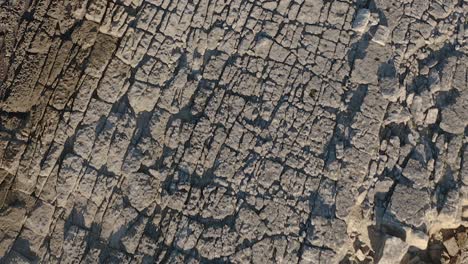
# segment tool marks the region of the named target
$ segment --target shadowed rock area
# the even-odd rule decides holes
[[[0,0],[0,263],[299,263],[468,264],[468,91],[467,0],[129,0]]]

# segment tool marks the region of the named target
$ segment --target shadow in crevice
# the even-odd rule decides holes
[[[20,238],[17,238],[13,245],[12,250],[10,250],[3,260],[1,259],[0,258],[0,263],[36,263],[40,260],[38,255],[32,251],[31,246],[29,241],[23,238],[19,237]]]

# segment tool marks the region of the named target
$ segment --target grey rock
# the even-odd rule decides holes
[[[159,179],[149,175],[142,173],[132,173],[128,175],[127,174],[122,185],[123,191],[133,207],[140,211],[146,208],[150,205],[157,200],[160,193],[160,184]],[[140,194],[144,193],[144,195]]]
[[[424,223],[426,213],[429,208],[430,203],[429,194],[424,190],[419,190],[415,189],[402,185],[397,185],[392,195],[390,205],[386,212],[388,216],[394,217],[397,221],[418,227]]]
[[[401,262],[409,247],[410,246],[400,239],[396,237],[390,237],[385,240],[383,249],[382,256],[378,262],[380,264],[384,264],[399,263]]]
[[[377,28],[377,30],[374,35],[372,39],[372,41],[373,41],[383,46],[385,46],[390,36],[390,30],[388,27],[381,25],[380,24]]]
[[[352,25],[353,30],[358,31],[356,32],[363,33],[366,29],[366,28],[369,22],[371,13],[370,12],[368,9],[359,9],[357,12],[357,13]]]
[[[466,38],[464,10],[458,1],[314,1],[310,0],[282,1],[182,1],[156,0],[0,1],[0,263],[199,263],[210,262],[243,263],[306,263],[377,262],[399,262],[408,251],[409,263],[420,261],[412,257],[414,247],[427,251],[428,242],[442,245],[446,237],[428,236],[463,225],[468,221],[466,137],[467,115]],[[461,259],[463,250],[444,251],[445,257]]]

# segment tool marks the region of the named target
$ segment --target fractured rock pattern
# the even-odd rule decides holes
[[[308,0],[0,0],[0,263],[365,263],[440,262],[434,254],[411,254],[415,249],[425,251],[431,236],[443,229],[456,229],[468,221],[468,122],[467,51],[467,2],[463,0],[342,0],[330,1]],[[462,261],[460,240],[444,240],[447,255]]]

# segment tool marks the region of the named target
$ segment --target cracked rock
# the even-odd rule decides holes
[[[465,244],[468,215],[468,140],[466,12],[465,1],[395,0],[354,1],[283,0],[240,1],[176,0],[40,0],[34,1],[0,0],[0,263],[401,263],[465,263],[468,255]]]

